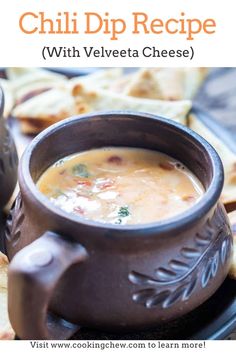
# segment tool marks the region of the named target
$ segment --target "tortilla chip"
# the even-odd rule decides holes
[[[161,116],[169,118],[179,122],[179,123],[186,124],[187,121],[186,116],[191,108],[191,103],[189,100],[177,101],[163,101],[159,100],[145,99],[137,98],[119,94],[106,90],[100,89],[92,90],[87,87],[80,83],[75,85],[72,92],[76,100],[77,108],[77,113],[83,113],[96,111],[97,112],[107,110],[128,110],[132,111],[152,113]]]
[[[7,297],[7,274],[8,262],[7,257],[0,252],[0,340],[4,340],[14,339],[15,334],[10,324],[8,316]]]
[[[116,92],[122,93],[122,94],[135,97],[152,99],[167,100],[177,100],[192,99],[202,83],[208,71],[206,68],[152,68],[148,69],[140,69],[130,74],[126,75],[112,83],[111,84],[110,89]]]
[[[228,214],[231,225],[231,227],[233,234],[233,259],[231,265],[230,271],[229,272],[229,276],[234,279],[236,280],[236,211],[235,211]]]
[[[226,205],[231,203],[236,202],[236,154],[231,151],[227,145],[223,142],[212,132],[194,115],[190,113],[189,118],[189,127],[195,131],[209,142],[215,149],[218,153],[222,161],[224,167],[225,177],[224,185],[223,190],[221,197],[221,201]]]
[[[15,107],[12,113],[13,116],[19,119],[22,124],[21,128],[24,133],[37,133],[42,130],[54,123],[58,121],[73,115],[77,113],[75,101],[71,94],[68,90],[64,89],[52,89],[34,97]]]
[[[10,114],[15,102],[12,88],[11,83],[7,80],[0,78],[0,86],[2,87],[4,95],[4,112],[3,114],[6,119]]]

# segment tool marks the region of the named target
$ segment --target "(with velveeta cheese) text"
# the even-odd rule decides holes
[[[147,46],[142,49],[143,50],[133,49],[129,47],[121,50],[115,49],[108,49],[103,46],[99,47],[92,47],[94,46],[87,47],[85,46],[81,48],[73,46],[72,47],[58,46],[60,47],[54,46],[50,47],[45,45],[42,50],[42,57],[46,60],[57,57],[58,58],[62,57],[67,58],[78,58],[82,57],[91,58],[107,58],[111,57],[116,58],[124,58],[131,57],[136,58],[140,57],[149,58],[187,58],[190,60],[192,60],[194,56],[194,50],[192,46],[186,48],[170,49],[162,49],[158,47],[152,46]]]

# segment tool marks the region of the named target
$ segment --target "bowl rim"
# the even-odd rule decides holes
[[[54,124],[37,135],[27,147],[21,159],[19,167],[19,183],[21,191],[26,190],[28,196],[30,195],[43,206],[46,211],[56,215],[66,221],[82,224],[85,226],[108,230],[114,230],[118,232],[130,231],[125,237],[130,236],[137,235],[137,231],[144,231],[143,235],[147,236],[146,231],[151,230],[160,233],[168,232],[174,230],[186,228],[205,216],[218,201],[223,187],[224,177],[224,172],[222,163],[218,154],[215,150],[206,140],[186,126],[167,118],[152,114],[125,110],[116,110],[114,111],[104,111],[75,116],[70,117],[64,120]],[[47,137],[54,134],[66,126],[75,124],[80,121],[94,119],[100,117],[106,117],[108,118],[121,116],[122,115],[134,119],[149,119],[153,121],[158,121],[164,124],[168,125],[177,130],[181,133],[187,135],[193,140],[202,146],[209,156],[212,166],[213,173],[211,182],[208,188],[201,198],[192,206],[187,210],[170,218],[165,219],[155,222],[140,224],[119,225],[99,222],[83,218],[75,214],[66,212],[55,205],[45,196],[39,191],[31,175],[30,168],[30,162],[36,148]]]

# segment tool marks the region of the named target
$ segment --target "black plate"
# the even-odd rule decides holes
[[[195,114],[200,121],[216,136],[226,145],[228,146],[230,150],[236,154],[236,139],[235,134],[231,133],[229,129],[226,128],[223,124],[219,122],[211,116],[208,112],[201,108],[196,104],[194,104],[191,113]]]
[[[197,340],[224,339],[231,334],[236,327],[236,282],[227,278],[218,291],[205,303],[190,313],[182,317],[181,318],[158,327],[152,330],[127,334],[113,334],[86,329],[82,329],[71,339],[82,340],[162,340],[183,340],[192,339]]]

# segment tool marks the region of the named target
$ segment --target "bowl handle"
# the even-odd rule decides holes
[[[79,328],[77,325],[68,322],[49,313],[48,308],[55,288],[59,280],[69,267],[74,264],[82,262],[86,260],[88,255],[84,247],[79,244],[61,236],[59,234],[47,231],[38,239],[18,252],[10,263],[8,275],[8,308],[10,321],[17,335],[22,339],[66,339],[72,336]]]

